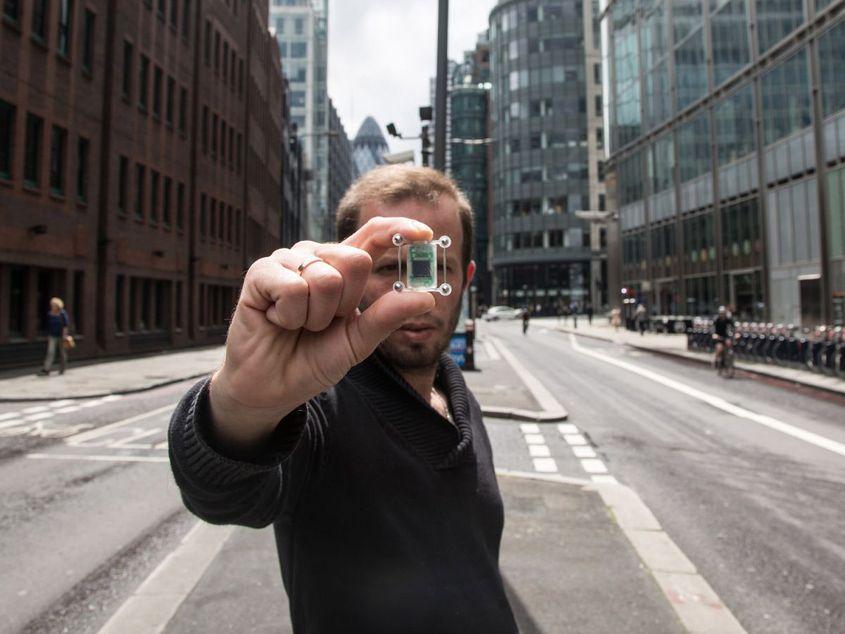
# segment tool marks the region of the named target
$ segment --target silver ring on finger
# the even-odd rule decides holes
[[[317,256],[313,255],[309,257],[311,258],[305,260],[298,265],[297,270],[298,275],[302,275],[303,272],[307,267],[316,262],[324,262],[324,260]]]

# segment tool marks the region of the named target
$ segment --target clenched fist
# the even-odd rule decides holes
[[[268,437],[282,418],[304,402],[339,382],[350,369],[371,354],[377,346],[406,320],[431,310],[436,300],[428,293],[386,293],[361,313],[358,308],[372,269],[372,261],[393,247],[392,236],[398,232],[408,240],[431,240],[432,234],[430,227],[411,219],[398,217],[375,217],[340,244],[299,243],[256,261],[248,270],[228,334],[224,364],[212,377],[210,392],[214,437],[233,451],[247,451]]]

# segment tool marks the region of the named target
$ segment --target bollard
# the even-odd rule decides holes
[[[465,328],[466,346],[464,370],[468,370],[472,371],[476,369],[474,363],[474,335],[475,327],[474,320],[467,320]]]

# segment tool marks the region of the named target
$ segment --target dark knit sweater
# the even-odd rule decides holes
[[[436,384],[448,395],[454,426],[432,409],[399,375],[375,355],[351,370],[341,382],[283,419],[265,453],[248,461],[230,459],[211,444],[207,378],[193,387],[179,403],[171,421],[169,437],[171,464],[187,508],[207,522],[262,527],[273,523],[284,584],[289,597],[292,622],[297,632],[513,632],[517,630],[503,587],[498,560],[504,513],[493,467],[491,450],[478,404],[467,388],[460,370],[445,354],[440,363]]]

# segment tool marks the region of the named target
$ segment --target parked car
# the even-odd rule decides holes
[[[525,309],[520,309],[501,305],[503,306],[494,306],[490,308],[484,313],[483,318],[486,321],[506,320],[511,319],[520,319]]]

